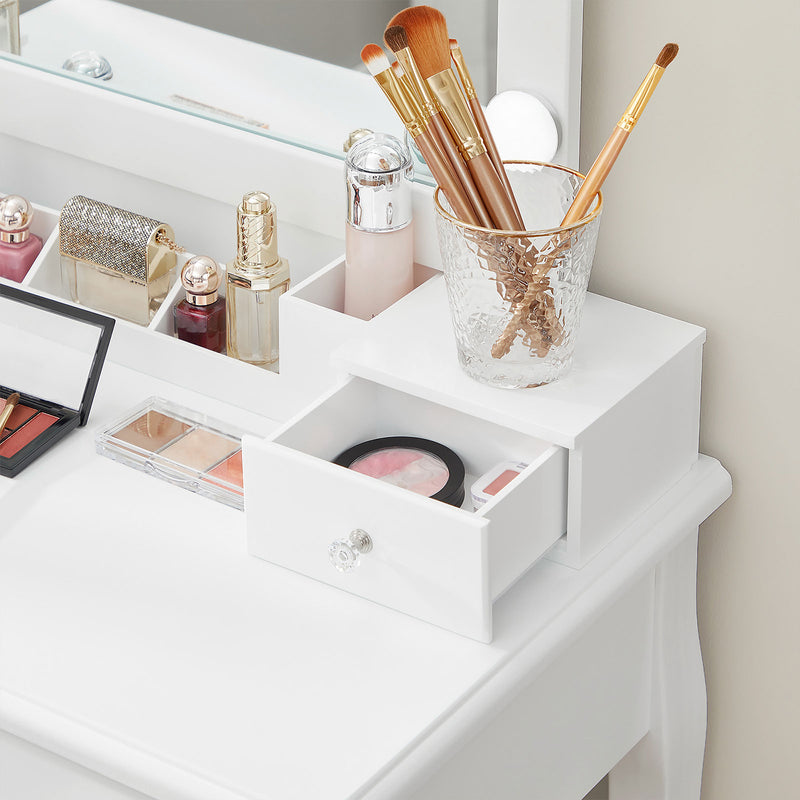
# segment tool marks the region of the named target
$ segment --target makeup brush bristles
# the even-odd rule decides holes
[[[450,62],[450,51],[446,20],[442,12],[428,6],[417,6],[403,10],[395,15],[389,23],[389,27],[398,26],[403,29],[422,76],[427,78],[449,68]]]
[[[662,49],[655,62],[655,64],[663,68],[665,68],[673,61],[677,54],[679,49],[678,45],[674,43],[667,43]]]
[[[366,44],[361,51],[361,59],[372,75],[375,76],[386,70],[391,68],[391,64],[381,47],[375,44]]]
[[[389,49],[396,53],[397,51],[408,47],[408,41],[405,30],[401,25],[392,25],[391,22],[384,32],[384,41]]]

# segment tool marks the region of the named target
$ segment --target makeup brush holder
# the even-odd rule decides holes
[[[502,388],[525,388],[553,382],[570,369],[597,240],[602,204],[600,193],[586,218],[568,227],[552,227],[553,221],[564,217],[584,178],[568,168],[536,162],[508,162],[506,167],[518,203],[529,230],[524,232],[493,231],[464,223],[454,217],[440,189],[434,194],[438,235],[459,362],[466,373],[479,382]]]

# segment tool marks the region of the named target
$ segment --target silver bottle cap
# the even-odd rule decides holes
[[[220,276],[217,262],[210,257],[201,255],[190,258],[184,266],[181,272],[181,282],[186,292],[186,298],[189,303],[199,306],[206,306],[215,302],[218,298],[218,289],[220,282]]]
[[[362,230],[375,232],[397,230],[409,224],[412,218],[412,204],[411,181],[413,177],[413,164],[410,154],[402,142],[395,137],[387,134],[376,133],[359,139],[348,152],[345,165],[347,192],[347,220],[352,226]]]
[[[0,242],[7,243],[20,243],[26,241],[30,235],[29,227],[33,216],[33,209],[25,198],[18,195],[8,195],[0,199]]]

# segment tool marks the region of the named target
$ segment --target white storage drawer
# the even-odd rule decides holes
[[[492,602],[562,536],[566,528],[567,451],[529,435],[360,378],[351,377],[274,433],[269,442],[246,436],[244,446],[248,548],[254,555],[483,642],[490,640]],[[440,442],[455,451],[464,462],[467,474],[465,507],[459,509],[338,466],[330,460],[357,442],[392,435],[418,436]],[[472,510],[469,484],[495,464],[511,459],[529,463],[527,470],[476,512]],[[367,531],[374,548],[360,558],[359,567],[342,574],[330,563],[328,549],[334,540],[346,540],[352,530]]]

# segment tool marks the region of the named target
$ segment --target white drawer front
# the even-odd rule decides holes
[[[350,378],[274,433],[271,441],[244,439],[244,464],[248,544],[251,554],[480,641],[491,640],[491,602],[521,575],[564,533],[566,512],[566,450],[502,426],[360,378]],[[456,508],[330,463],[339,453],[358,442],[389,435],[419,436],[446,444],[462,458],[467,472],[465,508]],[[514,458],[530,466],[475,513],[469,498],[471,482],[499,462]],[[329,560],[329,547],[335,540],[346,540],[356,529],[368,533],[373,549],[360,557],[356,568],[342,574]]]
[[[270,442],[248,440],[246,448],[248,543],[251,554],[443,627],[483,641],[491,640],[491,603],[486,553],[489,522],[451,507]],[[344,539],[356,528],[368,532],[374,548],[360,558],[359,566],[341,573],[330,563],[328,548],[333,541]]]

